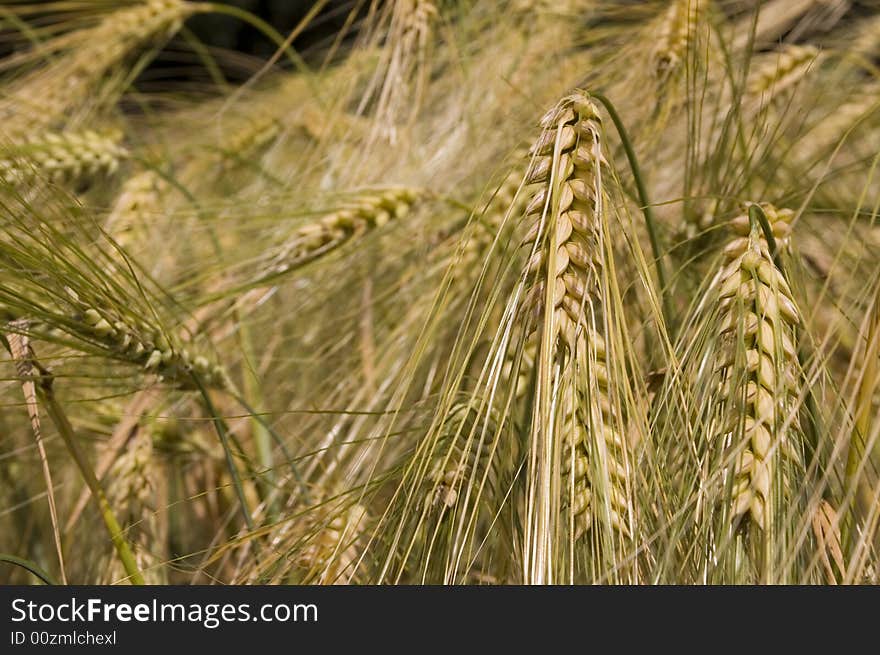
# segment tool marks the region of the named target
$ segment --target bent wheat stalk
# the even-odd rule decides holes
[[[43,439],[37,399],[36,385],[33,379],[34,368],[30,361],[31,351],[27,335],[17,333],[23,326],[12,323],[5,335],[14,364],[18,375],[21,380],[22,388],[35,440],[40,457],[47,491],[47,497],[61,577],[62,584],[67,584],[67,576],[64,562],[59,523],[56,506],[54,486]]]
[[[54,376],[38,362],[32,350],[28,349],[28,357],[30,364],[38,375],[39,383],[36,387],[36,391],[46,406],[49,415],[56,427],[91,493],[95,501],[115,549],[129,580],[133,584],[144,584],[144,579],[122,530],[114,514],[103,488],[97,478],[85,454],[80,447],[67,415],[55,397],[54,388]]]

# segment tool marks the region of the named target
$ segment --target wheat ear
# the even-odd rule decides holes
[[[344,506],[338,503],[331,503],[311,509],[304,520],[305,542],[294,560],[294,567],[303,578],[303,583],[334,584],[344,584],[350,582],[357,574],[360,557],[362,536],[366,529],[369,517],[366,508],[359,504]]]
[[[428,478],[432,491],[428,502],[433,506],[442,508],[444,511],[452,509],[459,502],[461,489],[472,479],[479,480],[485,470],[494,439],[499,429],[494,413],[490,411],[487,415],[471,402],[461,402],[452,407],[441,428],[436,445],[433,449],[434,462]]]
[[[775,508],[782,506],[790,499],[796,481],[788,479],[791,470],[802,465],[802,448],[797,431],[792,425],[799,368],[795,343],[795,329],[801,319],[787,281],[775,264],[759,226],[739,217],[732,224],[737,236],[724,251],[727,262],[718,279],[718,307],[722,318],[721,329],[725,344],[718,365],[721,378],[720,399],[728,417],[721,439],[736,456],[732,469],[731,520],[736,522],[746,515],[757,528],[771,532]],[[783,247],[788,235],[792,213],[765,205],[765,211],[774,233],[779,235]]]
[[[123,528],[128,531],[134,531],[135,536],[129,540],[133,547],[135,559],[148,584],[159,584],[164,581],[158,566],[162,562],[152,553],[158,534],[156,515],[156,466],[153,453],[153,439],[149,430],[137,427],[120,456],[115,460],[108,473],[107,496]],[[121,577],[119,567],[114,565],[108,577],[108,583]]]
[[[123,249],[135,245],[146,235],[151,223],[161,213],[163,196],[168,187],[167,183],[156,171],[148,170],[137,173],[125,181],[112,209],[105,222],[104,229]]]
[[[602,219],[603,205],[601,130],[598,109],[585,92],[575,91],[542,119],[543,134],[532,148],[533,160],[525,181],[540,185],[525,212],[530,227],[524,242],[532,251],[526,276],[529,289],[524,306],[540,342],[537,357],[531,464],[542,489],[555,489],[561,498],[534,499],[544,507],[536,509],[535,537],[525,578],[535,583],[552,581],[552,535],[556,521],[553,508],[563,503],[570,507],[575,536],[581,536],[597,518],[614,530],[625,532],[629,514],[625,438],[614,428],[608,390],[605,341],[600,331],[604,320],[600,276],[603,259]],[[553,453],[563,448],[566,490],[561,488],[562,476],[554,475]],[[553,444],[556,429],[564,443]]]
[[[67,118],[73,109],[93,99],[91,95],[96,87],[110,77],[109,73],[129,55],[155,42],[170,38],[181,26],[185,19],[199,9],[195,5],[179,0],[150,0],[112,12],[97,25],[60,37],[57,42],[49,42],[40,47],[40,51],[62,50],[67,52],[47,67],[25,76],[11,85],[7,102],[0,106],[0,114],[11,120],[7,126],[8,133],[17,134],[24,130],[51,127]]]
[[[96,307],[82,301],[77,293],[67,287],[68,298],[73,310],[74,320],[62,328],[83,340],[99,343],[103,348],[120,360],[140,366],[144,371],[156,373],[167,384],[182,389],[191,390],[199,387],[193,377],[198,376],[200,382],[207,387],[218,388],[229,388],[229,379],[223,368],[211,362],[204,356],[194,356],[186,349],[172,343],[167,334],[144,323],[138,324],[121,316],[111,307]]]
[[[279,117],[271,114],[256,115],[249,119],[246,125],[232,133],[222,144],[220,149],[225,165],[239,161],[244,161],[260,152],[275,140],[282,131],[283,125]]]
[[[21,145],[12,148],[6,157],[0,160],[0,179],[8,184],[19,185],[30,182],[36,177],[44,177],[57,184],[83,185],[111,175],[119,168],[120,162],[128,158],[128,151],[120,144],[121,134],[103,134],[90,130],[81,132],[59,133],[49,132],[33,138]]]
[[[821,53],[815,46],[786,45],[777,53],[768,57],[768,61],[756,67],[749,78],[747,88],[748,95],[750,99],[765,106],[802,80],[807,73],[816,66]]]
[[[381,63],[362,101],[360,111],[365,108],[368,100],[373,99],[375,106],[374,116],[382,134],[394,142],[397,137],[396,127],[400,119],[407,120],[415,115],[420,104],[429,64],[427,55],[432,36],[432,27],[438,16],[437,8],[432,0],[395,0],[390,6],[390,18]]]
[[[681,68],[697,35],[698,22],[705,9],[706,0],[673,0],[660,18],[656,31],[656,40],[653,52],[653,71],[657,77],[663,79],[668,77]]]
[[[270,267],[272,275],[282,274],[304,265],[337,249],[356,238],[374,229],[382,227],[392,220],[401,218],[407,214],[415,201],[423,195],[419,190],[405,188],[394,188],[361,195],[341,209],[328,214],[316,221],[297,229],[274,259]]]
[[[835,106],[832,112],[820,120],[808,133],[808,137],[797,143],[796,154],[805,162],[810,162],[818,156],[830,154],[831,150],[845,139],[851,131],[857,130],[860,124],[870,125],[872,120],[880,111],[880,84],[861,85],[857,93],[845,102]],[[855,139],[850,139],[847,143],[853,143]]]

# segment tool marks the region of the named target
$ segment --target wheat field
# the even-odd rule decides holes
[[[880,8],[876,0],[366,0],[316,1],[291,33],[230,5],[179,0],[7,2],[0,11],[0,335],[0,581],[6,583],[167,584],[875,584],[880,578]],[[204,15],[223,15],[258,32],[276,54],[260,62],[204,45],[187,25]],[[300,50],[296,39],[330,7],[344,27]]]

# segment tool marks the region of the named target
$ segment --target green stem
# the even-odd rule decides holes
[[[656,221],[638,161],[627,131],[613,103],[605,96],[601,94],[590,94],[604,106],[616,128],[626,155],[634,179],[652,250],[659,284],[661,289],[661,299],[664,318],[666,325],[671,328],[673,315],[670,302],[663,252],[661,248],[656,226]]]
[[[242,482],[233,458],[225,423],[216,410],[204,385],[198,375],[193,372],[192,377],[204,401],[205,407],[211,417],[222,446],[228,469],[232,478],[234,489],[239,501],[246,525],[250,531],[254,531],[254,523],[246,499]]]
[[[249,405],[242,395],[234,390],[230,390],[231,395],[254,420],[261,424],[279,449],[300,488],[304,501],[309,503],[309,498],[308,487],[297,466],[295,460],[278,434],[259,412]]]
[[[12,555],[0,553],[0,562],[5,562],[24,569],[28,571],[47,585],[54,586],[58,584],[52,577],[32,561],[20,558]]]
[[[191,30],[184,25],[180,30],[180,34],[192,49],[195,55],[200,59],[208,74],[211,78],[214,84],[222,91],[229,89],[229,84],[216,60],[210,53],[208,49]]]
[[[271,523],[277,519],[277,503],[271,497],[271,489],[275,486],[276,480],[275,468],[272,450],[271,437],[261,422],[252,415],[251,423],[253,436],[260,466],[262,470],[257,479],[263,500],[267,503],[267,514]],[[262,389],[257,372],[249,325],[246,321],[239,321],[239,338],[244,358],[242,369],[245,394],[255,402],[256,407],[261,408],[263,401]]]
[[[196,11],[228,15],[249,24],[269,39],[283,52],[294,67],[304,73],[308,73],[308,67],[302,59],[289,45],[298,33],[295,32],[286,38],[281,35],[272,25],[250,12],[241,8],[225,4],[205,2],[197,4]]]
[[[98,508],[119,558],[132,584],[143,585],[144,579],[131,550],[123,535],[123,531],[117,521],[104,491],[84,453],[80,448],[69,419],[54,395],[51,377],[47,376],[45,370],[41,369],[43,374],[39,390],[49,415],[56,427],[97,504]]]
[[[752,203],[749,207],[749,214],[750,222],[756,222],[761,228],[775,266],[785,276],[785,271],[782,263],[773,231],[768,219],[762,208],[757,204]]]

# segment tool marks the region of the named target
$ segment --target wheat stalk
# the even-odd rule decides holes
[[[53,528],[56,551],[58,557],[62,583],[67,584],[67,575],[64,561],[56,502],[54,486],[43,439],[42,425],[40,420],[35,379],[38,376],[32,361],[33,355],[26,332],[26,326],[21,322],[12,322],[4,335],[18,375],[20,379],[33,434],[40,457],[44,481],[46,485],[48,505]]]

